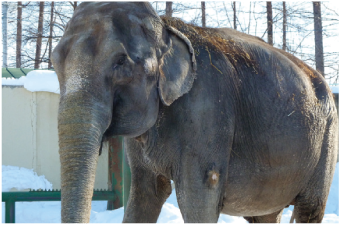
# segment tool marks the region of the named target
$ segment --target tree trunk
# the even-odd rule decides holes
[[[283,43],[282,48],[285,52],[287,47],[286,41],[286,37],[287,25],[287,19],[286,4],[287,3],[283,2]]]
[[[249,7],[249,17],[248,30],[248,35],[250,31],[251,19],[251,6],[252,2],[250,2]]]
[[[7,67],[7,20],[8,4],[7,2],[3,2],[2,5],[2,24],[3,42],[3,67]]]
[[[205,8],[205,3],[203,0],[201,3],[202,17],[202,27],[206,27],[206,15],[205,11],[206,7]]]
[[[40,2],[39,5],[39,13],[38,30],[36,46],[36,51],[35,62],[34,69],[39,69],[40,64],[41,60],[40,59],[41,50],[42,40],[43,28],[43,24],[44,6],[44,2]]]
[[[21,66],[21,55],[22,37],[22,3],[20,0],[17,4],[17,27],[16,44],[16,68],[20,68]]]
[[[172,4],[174,3],[170,2],[166,2],[166,16],[168,17],[172,17],[172,11],[173,13],[172,8]]]
[[[54,20],[53,22],[54,10],[54,1],[52,1],[51,4],[51,8],[50,23],[50,27],[49,44],[49,52],[48,59],[49,57],[48,65],[48,69],[51,69],[52,67],[51,57],[52,51],[52,42],[53,28],[53,24]]]
[[[234,21],[234,29],[237,30],[236,19],[237,19],[236,14],[236,3],[234,0],[233,5],[234,18],[233,23]]]
[[[324,77],[324,65],[323,46],[322,28],[321,11],[321,3],[319,2],[313,2],[314,22],[315,45],[315,52],[316,70],[319,71]]]
[[[71,4],[74,10],[74,12],[77,7],[77,1],[73,1],[75,2],[70,1],[69,3]]]
[[[272,10],[272,6],[271,2],[267,2],[267,25],[268,43],[271,45],[273,45],[273,27]]]

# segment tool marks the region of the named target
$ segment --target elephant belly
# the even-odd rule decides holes
[[[308,172],[299,170],[298,166],[291,165],[283,166],[276,168],[262,168],[258,166],[242,164],[238,161],[237,165],[230,165],[229,170],[222,213],[234,216],[255,216],[266,215],[281,210],[291,203],[309,179],[310,175]]]

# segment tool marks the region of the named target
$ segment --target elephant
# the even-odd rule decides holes
[[[204,28],[186,23],[179,19],[158,16],[150,3],[138,2],[84,2],[77,7],[52,55],[52,62],[60,83],[60,99],[58,117],[59,150],[61,165],[61,182],[62,222],[89,222],[97,161],[100,154],[102,142],[111,137],[123,135],[125,149],[131,172],[131,189],[123,220],[128,223],[141,222],[146,223],[157,222],[163,204],[172,192],[171,181],[174,182],[177,200],[184,222],[217,222],[221,213],[243,217],[250,222],[279,222],[284,208],[293,204],[295,222],[322,222],[326,203],[336,164],[338,146],[338,119],[331,91],[322,75],[291,54],[267,44],[262,39],[227,28]]]

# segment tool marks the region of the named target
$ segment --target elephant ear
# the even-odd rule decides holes
[[[159,89],[158,88],[161,101],[167,106],[171,105],[174,101],[186,93],[190,90],[193,84],[194,80],[196,76],[196,62],[195,57],[194,50],[189,39],[182,33],[176,29],[170,26],[165,25],[168,35],[169,40],[167,46],[165,53],[161,56],[159,67],[160,75],[158,83]]]

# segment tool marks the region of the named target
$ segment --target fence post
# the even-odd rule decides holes
[[[123,194],[124,200],[124,212],[125,212],[129,196],[131,183],[131,172],[126,155],[126,151],[124,151],[123,158],[123,186],[124,190]],[[122,139],[123,145],[123,149],[125,148],[124,143],[124,142]]]
[[[107,210],[112,210],[124,206],[124,211],[125,211],[129,195],[131,183],[131,173],[130,168],[127,161],[126,154],[124,150],[124,138],[120,136],[118,137],[110,138],[109,141],[109,182],[111,185],[113,191],[117,197],[114,201],[108,201]]]
[[[123,145],[123,137],[115,137],[108,140],[109,148],[108,161],[109,159],[109,189],[117,196],[114,201],[108,201],[107,206],[107,210],[111,210],[119,208],[123,206],[123,156],[124,152]]]
[[[9,200],[5,202],[5,211],[6,209],[5,216],[5,223],[15,223],[15,201],[11,200]]]

